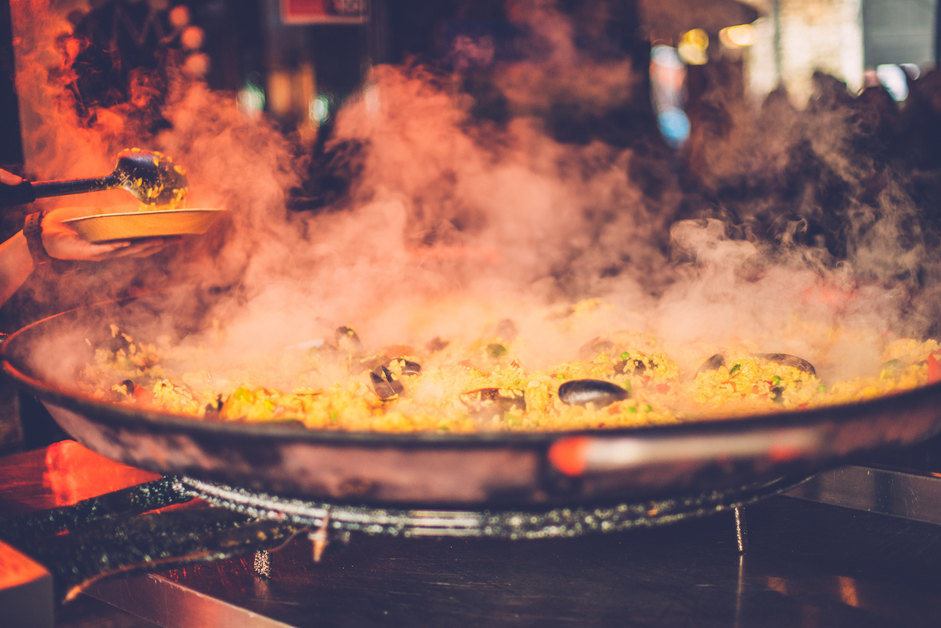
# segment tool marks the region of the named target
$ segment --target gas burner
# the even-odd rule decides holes
[[[274,495],[186,477],[173,478],[174,489],[183,494],[202,499],[211,504],[255,518],[289,522],[324,532],[360,533],[411,538],[435,536],[448,537],[523,539],[576,537],[596,532],[615,532],[641,527],[649,527],[702,516],[740,507],[784,490],[800,482],[794,478],[779,478],[767,483],[714,491],[683,498],[655,499],[630,503],[560,506],[541,509],[475,510],[436,508],[400,508],[320,502]]]

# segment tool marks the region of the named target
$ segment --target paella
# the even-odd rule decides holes
[[[311,429],[394,432],[563,431],[657,425],[850,403],[912,389],[941,379],[941,347],[935,339],[880,337],[878,369],[850,377],[820,372],[811,361],[792,353],[760,351],[731,347],[677,360],[649,333],[621,332],[587,339],[570,359],[546,365],[528,363],[512,320],[495,321],[489,334],[463,341],[438,337],[407,345],[369,346],[351,326],[337,326],[329,336],[281,347],[268,361],[253,359],[250,366],[226,363],[225,368],[200,366],[204,345],[184,347],[165,339],[147,340],[111,324],[108,342],[94,348],[95,358],[82,369],[79,380],[83,391],[95,399],[212,421],[300,423]],[[258,375],[279,372],[277,381]]]

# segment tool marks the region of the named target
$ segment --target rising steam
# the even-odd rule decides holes
[[[900,182],[871,189],[878,163],[853,145],[863,133],[849,103],[819,101],[805,112],[772,102],[761,112],[736,101],[725,108],[723,125],[701,125],[684,159],[651,142],[561,141],[547,127],[544,115],[561,96],[582,115],[610,111],[635,98],[642,80],[624,59],[594,59],[578,51],[569,19],[549,2],[515,3],[510,17],[525,28],[535,53],[499,67],[493,79],[512,114],[505,124],[474,118],[474,102],[453,78],[419,66],[373,68],[364,89],[339,112],[330,145],[355,145],[358,171],[347,196],[320,214],[287,211],[288,192],[300,183],[307,160],[269,123],[239,113],[231,96],[175,76],[161,111],[172,127],[154,134],[134,125],[123,108],[101,109],[93,123],[80,122],[68,90],[69,52],[55,46],[70,26],[43,1],[13,3],[17,45],[17,84],[23,106],[28,171],[46,177],[76,177],[110,171],[113,155],[129,145],[161,150],[188,168],[191,207],[225,207],[232,218],[216,232],[112,277],[137,286],[184,286],[188,296],[180,302],[167,301],[167,312],[222,327],[225,348],[215,355],[221,361],[274,350],[349,323],[374,345],[486,332],[494,320],[514,318],[533,362],[569,360],[588,338],[623,329],[651,331],[670,348],[701,356],[728,343],[837,363],[852,351],[854,369],[870,368],[879,356],[833,330],[861,329],[874,339],[885,333],[924,334],[934,314],[933,300],[919,291],[918,277],[937,277],[937,253],[919,227],[920,211]],[[564,334],[546,322],[545,309],[597,296],[612,303]],[[732,183],[768,191],[725,203],[720,191]],[[128,199],[117,194],[69,201],[125,210]],[[827,176],[845,186],[836,209],[821,192]],[[793,184],[803,176],[800,160],[815,162],[806,186]],[[835,222],[833,230],[816,232],[808,226]],[[684,169],[698,182],[690,187]]]

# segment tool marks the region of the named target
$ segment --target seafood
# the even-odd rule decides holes
[[[520,348],[521,329],[507,320],[485,328],[483,337],[468,339],[438,337],[375,349],[368,346],[350,326],[338,327],[329,341],[304,342],[287,354],[296,370],[274,382],[257,376],[281,371],[279,367],[253,363],[242,370],[227,361],[220,371],[177,372],[194,356],[176,347],[137,341],[128,331],[113,326],[78,379],[86,393],[102,400],[217,421],[259,421],[283,424],[298,421],[313,429],[398,431],[565,430],[628,427],[794,410],[885,395],[941,380],[941,347],[935,340],[886,339],[881,370],[867,377],[835,378],[806,359],[792,354],[724,351],[687,356],[685,362],[676,361],[647,336],[619,333],[585,342],[574,360],[532,368]]]
[[[564,382],[559,388],[558,397],[562,402],[571,405],[585,405],[592,404],[599,408],[627,398],[629,394],[627,390],[613,383],[601,380],[591,379],[581,379]]]
[[[395,398],[405,390],[404,386],[397,376],[415,376],[421,374],[421,365],[406,358],[396,358],[370,371],[370,378],[375,392],[384,402]]]
[[[388,401],[397,398],[399,394],[403,392],[404,386],[401,382],[394,378],[387,366],[382,366],[377,369],[370,372],[370,377],[375,393],[384,401]]]
[[[526,411],[525,392],[520,389],[504,389],[491,387],[478,389],[461,393],[460,400],[469,410],[474,417],[484,417],[501,416],[507,412],[514,410]]]

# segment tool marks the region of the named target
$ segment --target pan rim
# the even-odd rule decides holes
[[[249,437],[287,438],[338,445],[452,446],[533,445],[548,445],[559,439],[573,437],[659,439],[677,436],[739,434],[756,430],[781,429],[813,425],[828,421],[846,423],[889,410],[901,412],[906,405],[923,406],[923,397],[941,397],[941,381],[886,395],[853,402],[808,408],[749,414],[734,417],[693,419],[673,424],[615,428],[533,431],[444,432],[417,431],[405,432],[365,431],[313,428],[264,422],[214,421],[182,414],[137,408],[96,400],[80,392],[57,388],[33,376],[10,355],[10,346],[28,331],[55,319],[110,303],[131,302],[144,294],[127,297],[102,301],[54,314],[28,324],[6,337],[0,347],[3,373],[41,399],[61,407],[91,411],[104,420],[132,427],[141,423],[160,429],[192,429],[209,434],[221,432]]]

